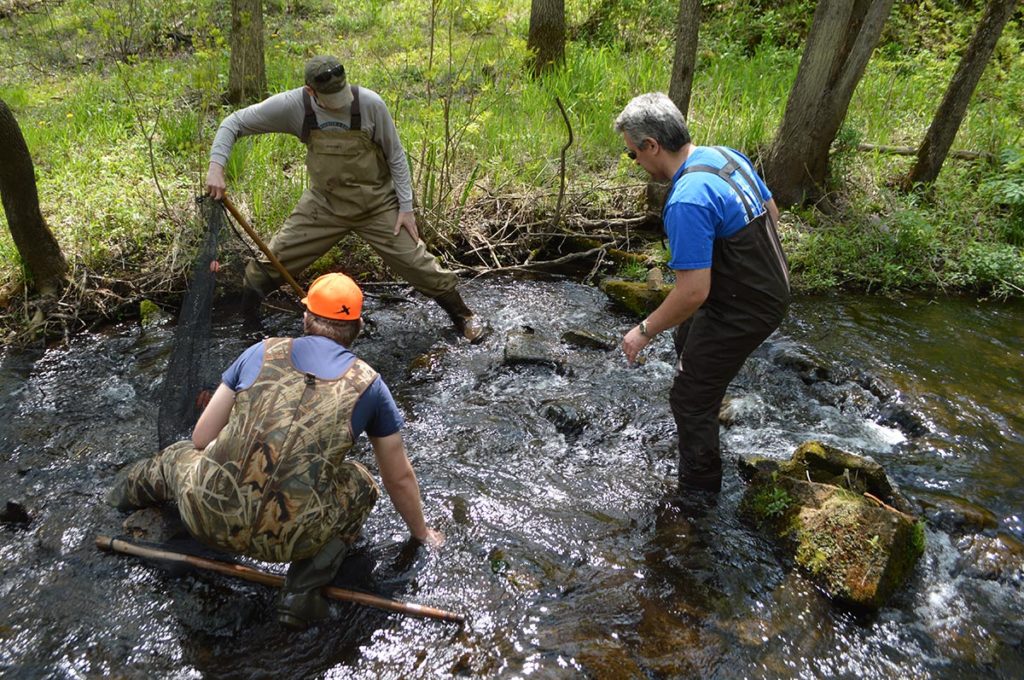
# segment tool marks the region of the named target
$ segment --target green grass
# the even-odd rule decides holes
[[[392,109],[410,161],[420,204],[431,209],[431,225],[454,233],[485,194],[526,196],[537,213],[553,211],[559,183],[559,155],[568,135],[554,99],[563,101],[576,139],[566,156],[566,179],[579,211],[641,210],[644,173],[625,157],[611,122],[626,102],[638,92],[668,89],[675,1],[618,0],[603,22],[587,21],[605,2],[589,0],[568,7],[570,34],[564,67],[533,80],[525,75],[528,1],[469,0],[440,2],[431,44],[429,7],[425,0],[267,0],[265,22],[268,87],[273,92],[299,85],[303,60],[315,52],[336,52],[346,63],[352,79],[379,92]],[[205,177],[208,149],[218,123],[232,109],[219,102],[227,83],[229,17],[219,2],[177,0],[71,1],[42,4],[0,20],[0,94],[15,113],[33,157],[44,216],[71,261],[96,269],[160,268],[179,255],[166,244],[197,236],[187,215]],[[798,286],[809,291],[842,286],[872,290],[971,290],[996,296],[1022,295],[1024,279],[1022,203],[1015,202],[1024,171],[1010,159],[997,166],[949,160],[928,195],[903,195],[891,187],[910,168],[910,158],[843,150],[834,156],[831,212],[801,209],[784,216],[783,233]],[[732,0],[706,9],[689,120],[696,142],[732,145],[755,157],[769,144],[782,115],[810,16],[808,2],[759,9]],[[936,4],[921,12],[899,6],[855,96],[841,135],[843,140],[912,147],[921,139],[972,29],[972,15]],[[229,190],[265,237],[273,233],[290,211],[306,183],[301,143],[277,134],[238,142],[228,167]],[[1005,154],[1024,147],[1020,124],[1024,110],[1024,29],[1010,24],[974,98],[953,148]],[[0,229],[0,286],[22,280],[21,265],[6,229]],[[192,46],[176,42],[172,34],[187,35]],[[157,172],[150,167],[150,138]]]

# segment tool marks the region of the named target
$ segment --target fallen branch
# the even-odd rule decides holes
[[[184,564],[276,588],[283,587],[284,577],[239,564],[209,559],[187,554],[137,544],[132,542],[103,535],[98,535],[95,541],[99,550],[110,551],[145,558]],[[328,598],[356,603],[409,615],[424,617],[459,623],[463,623],[466,619],[463,615],[423,605],[397,601],[370,594],[328,586],[322,589],[322,594]]]
[[[915,156],[919,153],[917,147],[902,147],[864,143],[857,144],[857,149],[861,151],[871,151],[896,155],[911,156]],[[995,155],[987,152],[954,150],[948,153],[949,157],[966,160],[975,160],[982,159],[991,162],[995,160]]]

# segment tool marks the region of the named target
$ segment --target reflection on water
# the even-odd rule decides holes
[[[928,529],[928,549],[912,581],[888,608],[871,617],[841,612],[778,561],[766,541],[741,523],[735,511],[743,488],[731,464],[717,502],[676,497],[674,425],[666,403],[674,363],[668,333],[654,341],[644,367],[628,368],[620,353],[558,345],[560,334],[573,327],[618,337],[632,325],[597,290],[569,283],[503,281],[469,284],[465,293],[475,308],[490,310],[496,335],[479,348],[458,343],[435,305],[397,289],[368,298],[369,333],[355,347],[386,378],[407,419],[406,440],[423,489],[429,519],[449,536],[442,551],[409,553],[401,520],[383,498],[343,576],[351,585],[466,613],[464,628],[346,605],[333,605],[331,623],[295,635],[277,626],[269,589],[212,576],[172,573],[151,564],[99,553],[91,544],[94,534],[116,532],[121,518],[99,501],[116,469],[155,447],[157,392],[170,349],[171,327],[119,327],[104,335],[82,335],[65,348],[34,354],[5,353],[0,362],[0,395],[7,418],[0,423],[0,497],[19,501],[34,519],[28,529],[1,528],[0,666],[13,676],[246,677],[432,677],[437,675],[569,677],[933,677],[1024,674],[1020,554],[1000,572],[966,558],[972,549],[988,550],[996,532],[1022,539],[1024,438],[1022,308],[960,302],[887,302],[868,298],[800,299],[781,331],[751,358],[733,385],[724,445],[729,458],[748,453],[785,457],[804,439],[817,438],[876,457],[906,489],[940,490],[991,509],[999,526],[978,538]],[[503,365],[504,338],[525,325],[552,342],[566,368]],[[212,364],[225,366],[247,344],[235,320],[226,317],[216,329]],[[298,333],[298,318],[280,314],[270,320],[276,333]],[[357,456],[373,466],[365,447]]]

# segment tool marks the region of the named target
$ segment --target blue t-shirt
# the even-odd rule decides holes
[[[668,238],[671,255],[668,267],[674,270],[692,270],[710,268],[712,263],[712,252],[715,239],[731,236],[744,227],[750,220],[740,196],[723,178],[708,172],[695,172],[683,175],[688,166],[703,165],[720,169],[727,164],[726,158],[714,148],[697,146],[673,178],[673,184],[663,212],[663,220]],[[752,188],[737,169],[731,176],[743,191],[756,217],[765,211],[762,201],[767,202],[773,196],[746,156],[736,150],[728,149],[728,153],[745,168],[757,186]]]
[[[399,431],[403,424],[403,419],[388,388],[379,375],[357,400],[351,419],[353,442],[363,432],[372,437],[383,437],[392,435]],[[334,379],[339,377],[355,362],[356,356],[345,347],[323,336],[308,335],[293,339],[290,359],[293,366],[304,373],[310,373],[322,379]],[[262,366],[264,354],[264,342],[259,342],[246,349],[222,375],[222,382],[236,392],[250,387],[255,381]]]

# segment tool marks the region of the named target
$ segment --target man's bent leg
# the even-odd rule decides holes
[[[122,511],[127,511],[160,504],[165,502],[176,501],[180,476],[176,471],[179,466],[189,464],[196,451],[190,440],[185,440],[169,446],[155,456],[134,462],[120,472],[106,498],[107,503]]]
[[[301,629],[307,627],[309,623],[323,619],[327,614],[327,604],[319,590],[333,579],[380,495],[379,488],[366,468],[357,462],[349,461],[340,465],[337,501],[343,509],[340,521],[336,527],[337,534],[312,558],[297,560],[292,563],[287,573],[277,606],[279,621],[287,626]]]
[[[315,192],[307,189],[280,230],[274,236],[267,247],[291,275],[296,276],[326,252],[349,231],[350,227],[342,224],[330,210],[327,202]],[[283,277],[264,255],[257,260],[251,260],[246,267],[243,293],[247,300],[254,300],[257,307],[262,298],[282,284]]]
[[[357,232],[381,257],[390,269],[421,293],[433,299],[446,311],[459,333],[472,343],[481,342],[489,332],[486,324],[466,305],[456,288],[457,278],[453,272],[443,269],[434,255],[429,252],[422,240],[414,239],[405,229],[401,229],[398,235],[394,235],[394,225],[397,218],[397,211],[391,210],[376,216],[357,228]]]

